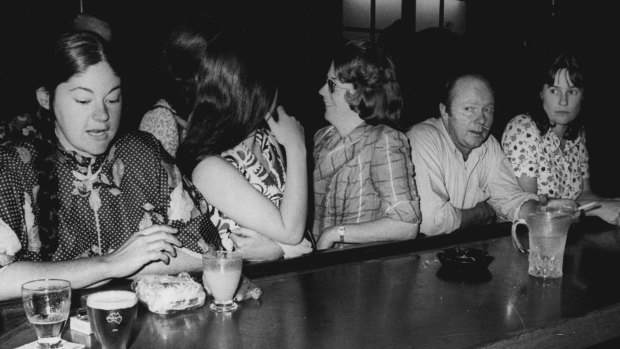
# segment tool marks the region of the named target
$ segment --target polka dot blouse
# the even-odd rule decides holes
[[[183,177],[170,156],[153,136],[143,131],[121,136],[113,143],[107,153],[92,159],[59,149],[57,153],[57,169],[59,177],[60,219],[58,246],[52,260],[66,260],[108,253],[117,248],[132,234],[153,224],[167,224],[180,230],[177,235],[184,247],[196,252],[202,252],[208,243],[221,249],[219,235],[206,213],[207,204],[192,184]],[[0,218],[10,226],[17,235],[23,247],[16,259],[37,259],[29,254],[38,252],[41,242],[38,232],[38,208],[34,202],[38,188],[35,169],[41,158],[30,141],[0,146],[1,173],[0,178]]]
[[[586,137],[583,131],[576,140],[567,140],[563,150],[560,149],[560,140],[553,131],[549,131],[542,136],[531,117],[527,115],[517,115],[507,125],[502,136],[502,146],[507,156],[510,160],[516,177],[524,176],[537,179],[538,194],[546,194],[552,197],[575,199],[582,193],[584,179],[589,178],[588,155],[586,147]]]

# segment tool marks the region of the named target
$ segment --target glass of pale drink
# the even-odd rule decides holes
[[[226,251],[209,251],[203,255],[203,284],[213,297],[213,299],[209,306],[212,311],[219,312],[231,312],[237,309],[238,305],[234,301],[234,297],[239,284],[242,268],[242,255],[240,252]]]
[[[69,315],[71,303],[71,285],[69,281],[57,279],[41,279],[28,282],[22,285],[22,297],[24,310],[29,321],[33,326],[37,335],[37,348],[57,348],[61,347],[61,333],[64,325]]]
[[[134,292],[122,290],[112,290],[97,292],[89,295],[87,299],[87,309],[89,321],[93,330],[103,349],[124,349],[128,347],[133,325],[137,317],[138,299]]]

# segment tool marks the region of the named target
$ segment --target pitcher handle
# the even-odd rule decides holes
[[[513,245],[518,249],[521,254],[527,254],[530,252],[524,248],[521,244],[517,236],[516,231],[518,225],[523,224],[527,226],[527,222],[523,219],[519,219],[513,223],[511,229],[511,233]]]

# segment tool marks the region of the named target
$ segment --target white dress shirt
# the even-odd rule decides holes
[[[451,232],[459,228],[462,220],[461,209],[470,209],[480,202],[487,201],[501,219],[516,220],[522,204],[529,200],[538,200],[537,195],[523,191],[519,185],[512,171],[510,162],[506,157],[496,139],[491,135],[480,147],[473,150],[466,161],[452,140],[440,118],[431,118],[412,127],[407,133],[411,144],[416,184],[418,190],[422,215],[421,232],[428,235],[436,235]]]

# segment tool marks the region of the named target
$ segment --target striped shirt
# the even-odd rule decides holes
[[[364,223],[387,217],[399,221],[411,223],[419,223],[421,218],[418,195],[413,178],[413,167],[410,157],[410,146],[405,135],[385,125],[374,126],[362,123],[345,137],[341,137],[332,125],[318,131],[315,136],[314,144],[314,217],[313,234],[317,240],[323,229],[336,225]]]

